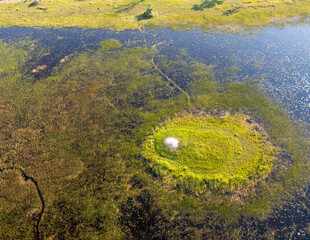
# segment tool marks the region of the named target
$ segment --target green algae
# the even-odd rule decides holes
[[[268,143],[267,138],[260,133],[253,130],[258,127],[254,124],[250,125],[244,121],[250,117],[242,115],[216,117],[208,116],[194,116],[190,115],[183,117],[170,119],[154,130],[154,134],[148,137],[144,145],[144,156],[152,160],[153,164],[160,166],[167,172],[177,177],[180,181],[189,176],[197,179],[198,184],[206,186],[206,189],[231,189],[247,185],[259,177],[265,178],[270,172],[274,161],[273,156],[275,149]],[[174,137],[179,140],[180,144],[179,148],[175,151],[171,151],[164,143],[164,139],[170,136]]]

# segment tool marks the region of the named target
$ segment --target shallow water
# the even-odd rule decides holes
[[[40,65],[48,65],[47,69],[43,75],[38,75],[37,79],[49,74],[52,70],[64,57],[76,53],[100,48],[100,42],[109,39],[117,39],[125,46],[152,46],[158,43],[157,49],[161,55],[166,55],[168,59],[174,59],[176,55],[187,54],[187,59],[194,60],[210,65],[214,65],[214,70],[218,81],[223,81],[223,68],[236,67],[240,70],[232,76],[234,81],[245,81],[249,78],[259,78],[258,83],[266,93],[289,109],[291,115],[300,120],[310,123],[310,25],[288,26],[282,29],[273,27],[264,28],[255,33],[245,32],[238,34],[214,33],[206,33],[200,30],[182,31],[176,31],[165,29],[115,32],[107,30],[98,30],[71,28],[67,29],[41,29],[13,27],[0,29],[0,39],[7,41],[15,41],[19,39],[35,40],[37,44],[46,49],[46,53],[38,61],[28,63],[34,68]],[[300,202],[288,202],[287,207],[274,217],[269,219],[269,225],[279,229],[287,227],[286,232],[292,232],[292,240],[310,237],[302,230],[310,220],[310,214],[302,203],[307,203],[307,197]],[[181,87],[191,80],[185,77],[179,78],[168,72],[170,78],[174,80]]]
[[[101,41],[112,38],[117,39],[123,43],[138,46],[153,45],[161,42],[157,49],[169,58],[184,48],[191,58],[209,65],[215,65],[215,70],[221,70],[226,67],[235,67],[239,69],[233,78],[237,81],[244,81],[248,78],[260,78],[260,84],[267,93],[286,106],[294,117],[310,123],[310,25],[299,25],[282,28],[271,27],[265,28],[256,33],[246,32],[238,34],[212,33],[206,33],[199,30],[183,31],[175,31],[167,29],[136,31],[129,31],[115,32],[107,30],[87,30],[75,28],[63,29],[39,29],[12,27],[0,29],[0,39],[9,40],[15,40],[21,38],[26,38],[37,41],[48,48],[50,53],[41,59],[41,65],[46,64],[50,69],[57,64],[65,56],[88,49],[97,49]],[[182,79],[176,79],[182,86]]]

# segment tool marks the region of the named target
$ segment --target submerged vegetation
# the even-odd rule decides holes
[[[293,1],[289,0],[279,0],[275,1],[261,0],[240,0],[236,1],[228,0],[224,1],[210,0],[179,1],[175,0],[134,0],[124,0],[120,1],[116,0],[91,0],[77,1],[73,0],[41,1],[33,1],[34,5],[31,8],[28,1],[12,1],[0,1],[0,26],[24,26],[65,27],[114,28],[119,30],[128,29],[140,29],[142,24],[150,24],[156,26],[183,27],[181,28],[198,27],[206,29],[227,25],[230,28],[234,28],[238,25],[245,26],[258,26],[299,16],[307,16],[310,8],[310,1],[297,0]]]
[[[113,49],[117,49],[122,47],[122,44],[118,41],[114,39],[109,39],[111,40],[107,40],[102,42],[101,43],[102,50],[107,51]]]
[[[0,43],[0,57],[7,60],[0,62],[0,239],[32,239],[37,235],[42,239],[172,239],[201,238],[220,239],[263,238],[271,235],[273,229],[268,226],[268,218],[296,193],[298,188],[309,182],[309,140],[292,119],[261,92],[253,82],[240,83],[221,78],[221,83],[215,79],[212,67],[194,61],[184,54],[176,57],[183,61],[173,61],[157,54],[156,50],[131,46],[126,48],[114,39],[100,44],[97,51],[87,51],[71,56],[54,68],[48,76],[31,74],[28,64],[33,58],[31,49],[37,48],[36,42]],[[180,138],[195,133],[190,139],[207,141],[216,136],[212,150],[218,150],[217,143],[223,143],[228,155],[239,153],[245,158],[251,155],[247,173],[249,188],[241,193],[237,189],[229,194],[209,189],[203,193],[192,191],[195,186],[189,178],[178,182],[174,181],[175,176],[165,177],[144,154],[145,148],[143,144],[154,130],[156,150],[163,156],[172,159],[179,152],[168,152],[161,143],[161,139],[168,135],[175,135]],[[189,161],[189,150],[195,148],[189,142],[187,146],[180,140],[180,150],[183,154],[177,161]],[[12,167],[20,169],[35,181],[44,201],[43,207],[35,187],[16,171]],[[250,126],[238,121],[248,114],[254,126],[258,123],[265,130],[254,133]],[[282,149],[277,153],[279,164],[272,159],[273,147],[266,143],[267,139]],[[196,129],[195,123],[213,129],[208,137]],[[179,115],[186,112],[191,113],[200,112],[209,114],[201,118]],[[221,116],[220,112],[229,112],[227,125],[221,125],[225,120],[209,116]],[[189,165],[192,172],[205,171],[204,166],[198,163],[201,169]],[[273,232],[275,237],[287,236],[287,232]],[[214,159],[223,160],[220,148]],[[259,179],[252,185],[248,173],[253,174],[253,179]],[[257,226],[263,226],[261,231],[251,231]],[[186,130],[180,136],[179,125]],[[265,162],[257,165],[258,157]],[[236,146],[224,139],[235,141]],[[199,149],[198,154],[204,154],[203,149]],[[40,217],[42,206],[45,210]]]

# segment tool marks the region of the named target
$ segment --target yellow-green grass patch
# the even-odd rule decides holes
[[[146,158],[151,160],[152,167],[159,169],[159,175],[172,175],[182,183],[185,178],[195,182],[195,187],[200,186],[200,190],[212,189],[228,191],[237,188],[248,185],[254,182],[259,178],[265,178],[271,171],[276,156],[276,148],[268,141],[268,137],[258,125],[249,120],[249,116],[241,114],[220,116],[213,116],[209,115],[201,116],[197,116],[190,114],[185,116],[173,118],[166,121],[155,129],[153,133],[146,140],[143,146],[143,153]],[[165,142],[166,137],[172,137],[179,140],[179,145],[177,149],[171,149]]]
[[[71,27],[104,28],[113,28],[118,30],[131,29],[140,29],[143,25],[150,24],[154,26],[168,26],[172,28],[184,28],[199,27],[205,29],[234,24],[235,25],[248,27],[264,25],[284,19],[290,19],[294,17],[308,15],[310,8],[310,3],[307,1],[297,0],[293,2],[289,0],[268,1],[266,0],[240,1],[226,0],[228,1],[217,0],[207,1],[201,0],[189,1],[185,0],[179,1],[172,0],[164,1],[132,1],[127,0],[121,1],[112,0],[82,1],[64,0],[46,1],[43,0],[39,5],[33,7],[29,7],[29,2],[0,3],[0,27],[17,26],[31,27],[35,26],[50,27]],[[148,9],[150,3],[152,6],[152,17],[146,19],[138,17]]]

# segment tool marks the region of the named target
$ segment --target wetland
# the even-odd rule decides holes
[[[0,40],[0,136],[0,239],[310,239],[309,169],[310,89],[310,27],[306,21],[282,26],[271,25],[249,29],[239,29],[237,33],[221,31],[205,31],[212,22],[209,18],[216,18],[232,8],[231,2],[196,1],[178,7],[194,13],[184,25],[181,10],[168,19],[165,15],[177,9],[171,1],[160,1],[152,6],[156,14],[149,19],[148,2],[107,1],[103,2],[67,1],[68,10],[62,11],[58,2],[42,2],[40,6],[47,9],[28,8],[29,2],[3,3],[1,14],[8,14],[18,6],[19,19],[1,18]],[[249,18],[246,12],[256,15],[261,11],[260,4],[266,4],[266,12],[270,6],[263,1],[251,1],[229,14],[231,23],[241,23],[239,14]],[[288,10],[289,2],[278,1],[276,13],[291,17],[305,10],[308,3],[296,1],[296,12]],[[25,28],[16,26],[33,26],[33,17],[37,18],[38,26],[60,26],[69,28]],[[94,11],[106,11],[108,7],[118,12],[106,21],[106,15]],[[75,12],[79,7],[86,18],[80,22]],[[131,19],[129,15],[145,14],[143,20]],[[90,27],[99,28],[112,26],[115,30],[80,28],[76,27]],[[259,17],[266,25],[274,15],[270,18]],[[65,15],[58,21],[59,11]],[[126,20],[115,23],[121,16]],[[206,20],[200,24],[202,14]],[[161,25],[169,28],[152,28]],[[143,21],[152,24],[145,27]]]

